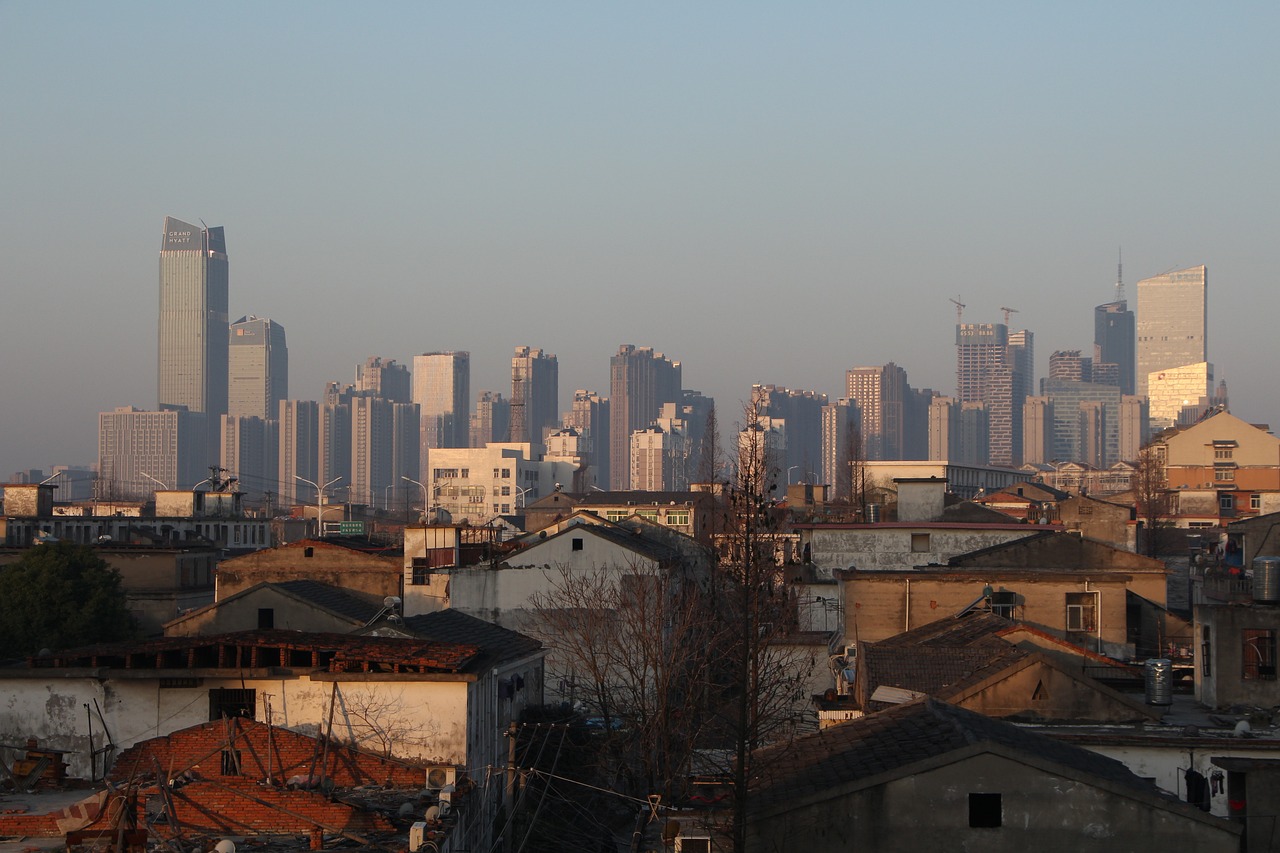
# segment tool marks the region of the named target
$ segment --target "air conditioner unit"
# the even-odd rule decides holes
[[[426,788],[433,793],[439,793],[446,785],[454,785],[456,781],[456,767],[449,765],[427,767],[426,774]]]
[[[410,829],[408,843],[408,850],[413,853],[422,849],[426,840],[427,825],[423,820],[413,823]]]
[[[711,840],[709,836],[690,836],[678,835],[675,840],[675,853],[711,853]]]
[[[846,661],[851,662],[855,661],[857,658],[857,644],[849,644],[844,647],[843,655]]]

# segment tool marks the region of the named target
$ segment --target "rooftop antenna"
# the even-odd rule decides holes
[[[1125,302],[1122,272],[1123,271],[1122,256],[1122,247],[1118,249],[1117,280],[1115,287],[1116,289],[1115,302]]]
[[[1019,309],[1014,309],[1002,306],[1000,309],[1004,316],[1004,325],[1009,326],[1010,316],[1013,313],[1019,313]]]
[[[960,301],[959,294],[956,299],[949,299],[956,307],[957,321],[957,325],[961,324],[963,311],[966,305]]]

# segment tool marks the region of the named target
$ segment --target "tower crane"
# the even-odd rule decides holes
[[[959,296],[955,299],[948,299],[956,306],[957,322],[958,326],[962,321],[962,317],[963,311],[966,305],[960,301]]]
[[[999,310],[1003,311],[1004,319],[1004,323],[1007,327],[1009,325],[1010,315],[1014,313],[1019,313],[1019,310],[1002,306]]]

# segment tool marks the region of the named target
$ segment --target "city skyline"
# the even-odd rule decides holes
[[[1276,115],[1260,109],[1279,74],[1267,37],[1280,21],[1270,5],[1211,10],[1186,3],[1167,16],[1139,10],[938,9],[929,16],[817,4],[779,10],[718,5],[632,9],[314,9],[303,39],[289,4],[209,20],[196,9],[174,9],[162,19],[128,2],[110,9],[7,4],[0,8],[0,72],[34,84],[2,91],[4,171],[0,234],[6,301],[0,316],[0,473],[94,460],[96,413],[155,404],[155,222],[166,213],[225,225],[235,254],[229,316],[268,315],[289,329],[291,396],[311,400],[373,353],[407,363],[415,352],[472,351],[472,390],[508,390],[511,346],[531,344],[558,355],[561,412],[574,388],[608,393],[607,357],[625,340],[679,356],[687,385],[717,399],[726,433],[755,383],[809,389],[837,399],[850,366],[894,362],[908,369],[913,386],[953,392],[952,297],[967,304],[964,322],[996,323],[1004,305],[1037,337],[1039,378],[1049,352],[1090,347],[1094,307],[1111,299],[1118,245],[1133,281],[1204,263],[1214,268],[1209,334],[1216,377],[1230,383],[1233,412],[1250,421],[1280,424],[1280,408],[1267,374],[1279,351],[1264,304],[1272,289]],[[1194,117],[1196,133],[1155,133],[1180,117]],[[67,239],[69,217],[94,222]],[[193,97],[192,69],[206,82]]]

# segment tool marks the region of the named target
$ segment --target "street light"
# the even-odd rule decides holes
[[[140,471],[139,473],[143,476],[156,483],[164,490],[169,490],[169,487],[165,483],[149,474],[146,472]]]
[[[341,476],[335,478],[326,483],[322,486],[313,481],[295,474],[295,479],[312,486],[317,490],[318,499],[317,508],[317,525],[316,536],[323,536],[323,516],[325,501],[325,489],[341,480]]]
[[[389,496],[390,490],[394,488],[394,484],[388,484],[384,489],[384,511],[389,511]]]
[[[513,487],[517,492],[517,501],[516,505],[517,509],[527,506],[527,502],[525,501],[524,496],[527,492],[531,491],[531,488],[523,488],[513,485]]]
[[[791,472],[800,468],[800,465],[794,465],[787,468],[788,480],[788,486],[792,484],[791,476]]]
[[[401,479],[416,485],[422,490],[423,498],[423,518],[425,519],[429,509],[428,505],[429,503],[427,487],[421,482],[406,476],[401,475]]]

